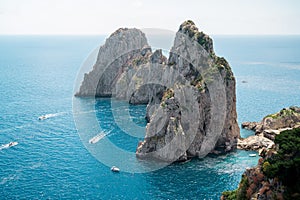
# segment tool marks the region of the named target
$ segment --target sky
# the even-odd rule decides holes
[[[300,34],[300,0],[188,0],[80,0],[0,0],[0,34],[45,34],[50,35],[54,34],[91,35],[108,34],[113,32],[120,27],[153,28],[157,28],[177,31],[180,24],[185,20],[190,19],[194,21],[199,29],[209,34],[243,34],[247,35],[256,34],[273,35]]]

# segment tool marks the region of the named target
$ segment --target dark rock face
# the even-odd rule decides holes
[[[177,33],[168,59],[163,55],[161,50],[152,51],[148,45],[145,35],[137,29],[120,29],[110,36],[105,45],[100,48],[98,58],[93,70],[85,76],[79,92],[75,95],[82,96],[111,96],[125,100],[132,104],[148,104],[146,118],[149,123],[147,124],[145,140],[139,144],[136,153],[138,158],[153,158],[171,162],[185,160],[191,157],[203,157],[215,150],[224,152],[236,149],[239,136],[239,128],[237,124],[235,84],[235,79],[229,65],[225,59],[215,56],[212,39],[207,35],[200,31],[190,19],[182,24]]]

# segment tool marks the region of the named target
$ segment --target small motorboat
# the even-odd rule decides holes
[[[250,157],[256,157],[256,154],[249,154]]]
[[[38,119],[41,120],[47,119],[48,118],[44,115],[40,116],[39,115]]]
[[[112,168],[111,166],[111,171],[114,172],[120,172],[120,169],[118,167],[114,166]]]
[[[90,144],[94,144],[100,141],[100,140],[106,136],[107,135],[103,132],[101,132],[101,133],[90,139],[89,142]]]
[[[1,145],[0,150],[5,149],[18,145],[18,142],[10,142],[7,144]]]
[[[17,142],[11,142],[7,145],[10,147],[14,146],[18,144]]]
[[[90,145],[91,144],[94,144],[98,142],[110,133],[112,131],[110,131],[106,133],[103,131],[100,132],[100,133],[89,140]]]

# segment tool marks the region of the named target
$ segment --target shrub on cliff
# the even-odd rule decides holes
[[[249,184],[247,176],[243,175],[242,178],[242,179],[237,190],[229,191],[224,191],[222,194],[222,199],[229,200],[246,200],[248,199],[247,190],[249,186]]]
[[[265,161],[263,165],[263,171],[265,175],[269,178],[273,178],[278,177],[281,182],[285,185],[287,190],[285,194],[287,198],[291,198],[291,194],[300,193],[300,128],[295,128],[297,129],[287,130],[280,133],[282,134],[277,135],[275,139],[275,144],[278,145],[278,153],[274,155],[270,158]]]

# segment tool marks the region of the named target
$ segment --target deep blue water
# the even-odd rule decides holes
[[[81,65],[90,52],[103,42],[104,36],[0,36],[0,145],[15,141],[19,142],[17,146],[0,150],[0,199],[185,199],[218,199],[222,191],[236,188],[245,168],[256,164],[258,158],[252,158],[248,156],[249,152],[239,151],[217,157],[209,157],[200,160],[196,159],[184,164],[173,164],[159,170],[146,173],[128,173],[122,171],[118,174],[112,173],[109,167],[97,160],[86,148],[86,141],[78,134],[73,118],[77,116],[82,117],[84,123],[88,123],[90,119],[85,119],[88,109],[74,114],[72,108],[74,83]],[[215,51],[226,58],[231,65],[237,81],[237,109],[239,122],[259,120],[266,115],[292,105],[300,105],[300,36],[214,36]],[[134,153],[139,138],[126,136],[113,119],[111,111],[111,101],[107,99],[99,99],[95,101],[90,99],[75,99],[84,109],[93,106],[98,123],[106,129],[113,130],[105,137],[119,148]],[[123,102],[114,103],[114,109],[127,109],[133,122],[140,126],[145,125],[144,117],[145,111],[145,106],[129,106]],[[38,116],[52,113],[52,117],[42,121],[37,120]],[[243,137],[252,133],[242,130]],[[133,167],[137,160],[132,156]],[[126,122],[120,118],[121,123],[126,126]],[[91,131],[98,128],[90,127]]]

